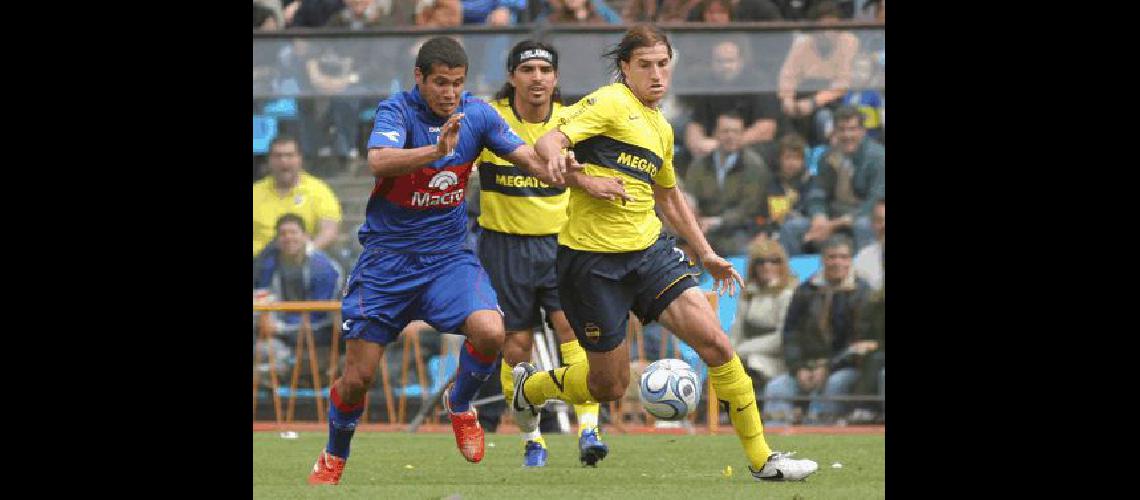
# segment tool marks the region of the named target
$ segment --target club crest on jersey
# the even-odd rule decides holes
[[[593,323],[586,323],[584,329],[587,341],[592,342],[598,342],[601,334],[600,327]]]

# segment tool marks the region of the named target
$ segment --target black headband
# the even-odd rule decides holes
[[[542,60],[551,64],[556,71],[558,67],[557,55],[545,49],[539,48],[531,48],[529,49],[513,52],[508,60],[508,72],[513,72],[521,63],[531,60]]]

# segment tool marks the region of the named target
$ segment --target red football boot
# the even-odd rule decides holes
[[[328,454],[326,450],[322,450],[316,462],[308,479],[308,483],[312,485],[326,484],[331,485],[338,485],[346,463],[345,459]]]
[[[466,460],[473,463],[477,463],[481,461],[484,455],[484,431],[479,422],[476,408],[472,407],[466,412],[460,413],[451,412],[449,401],[450,386],[443,392],[443,403],[448,412],[456,439],[457,446]]]

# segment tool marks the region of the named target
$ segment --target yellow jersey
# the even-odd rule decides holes
[[[279,196],[274,186],[275,182],[271,174],[253,184],[253,255],[256,256],[276,235],[275,225],[278,218],[287,213],[295,213],[303,219],[306,232],[311,236],[316,235],[318,219],[332,220],[339,223],[341,219],[341,208],[338,200],[332,190],[322,180],[300,171],[297,185],[284,196]]]
[[[558,233],[567,220],[566,209],[569,196],[566,189],[548,185],[496,155],[488,149],[484,149],[479,158],[478,166],[480,186],[480,214],[478,222],[481,227],[504,233],[523,235],[550,235]],[[530,123],[521,120],[510,106],[508,99],[504,98],[489,103],[503,118],[514,132],[532,147],[541,136],[555,126],[553,119],[542,123]],[[562,108],[561,104],[554,102],[551,115]]]
[[[576,250],[608,253],[638,251],[650,247],[659,237],[662,226],[654,211],[653,185],[669,188],[676,187],[673,159],[674,134],[672,128],[659,109],[645,107],[624,83],[615,83],[600,88],[583,98],[574,105],[562,108],[554,120],[559,129],[569,138],[577,161],[583,165],[585,175],[622,178],[626,193],[634,199],[623,204],[621,199],[610,201],[594,198],[581,189],[569,189],[568,221],[559,234],[558,242]]]

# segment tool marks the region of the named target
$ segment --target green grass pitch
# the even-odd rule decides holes
[[[451,433],[410,434],[387,432],[359,432],[353,439],[352,454],[339,486],[307,486],[306,478],[328,434],[302,431],[297,439],[288,440],[271,431],[253,434],[253,461],[254,497],[267,499],[302,498],[494,499],[498,498],[567,499],[605,498],[636,499],[759,498],[782,499],[879,499],[885,497],[885,455],[883,435],[770,435],[767,442],[777,451],[797,451],[795,457],[814,459],[821,468],[804,482],[756,482],[750,477],[739,441],[733,435],[602,435],[612,451],[595,469],[580,466],[575,435],[546,435],[550,453],[546,468],[522,469],[522,446],[517,435],[487,434],[486,456],[480,464],[469,464],[460,456]],[[727,465],[732,467],[732,475],[726,478],[723,472]],[[843,468],[831,467],[837,461]]]

